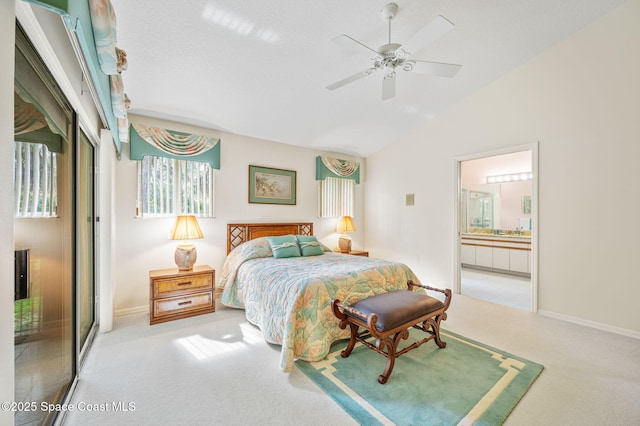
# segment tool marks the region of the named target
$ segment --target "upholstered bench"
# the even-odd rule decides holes
[[[433,339],[440,348],[444,348],[447,344],[440,339],[439,328],[441,322],[447,318],[446,311],[450,305],[452,293],[450,289],[443,290],[408,281],[408,289],[379,294],[359,301],[350,306],[343,304],[337,299],[333,301],[332,306],[334,314],[340,321],[340,328],[344,329],[349,325],[351,333],[349,342],[346,348],[340,353],[344,359],[350,355],[357,341],[385,356],[388,360],[383,374],[378,377],[378,382],[382,384],[386,383],[392,371],[397,357]],[[399,351],[397,350],[400,339],[408,339],[410,326],[419,329],[427,333],[427,337]],[[444,302],[420,292],[413,291],[413,287],[419,287],[427,290],[441,292],[446,296]],[[375,345],[366,340],[372,337],[377,338]],[[360,327],[365,329],[360,332]]]

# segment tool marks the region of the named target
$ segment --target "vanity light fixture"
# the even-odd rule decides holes
[[[503,183],[520,181],[524,181],[533,179],[533,173],[529,172],[518,173],[501,175],[491,176],[487,176],[487,183],[491,184],[492,183]]]

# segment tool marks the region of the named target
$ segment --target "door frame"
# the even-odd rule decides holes
[[[532,313],[537,313],[538,309],[538,269],[539,213],[538,190],[539,186],[538,161],[538,142],[513,146],[456,157],[454,163],[455,181],[454,196],[454,209],[456,216],[454,223],[454,239],[455,243],[454,258],[454,293],[461,294],[461,247],[460,208],[461,208],[460,197],[462,187],[461,178],[461,162],[466,161],[473,160],[524,151],[531,151],[532,155],[532,171],[533,175],[532,184],[532,210],[531,215],[532,219],[531,258],[531,302],[530,309]]]

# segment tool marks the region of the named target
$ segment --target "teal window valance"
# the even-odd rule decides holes
[[[51,152],[62,153],[66,135],[65,131],[67,120],[65,113],[40,77],[36,73],[20,50],[16,49],[15,63],[16,71],[14,83],[14,140],[19,142],[38,143],[46,145]]]
[[[172,158],[183,160],[196,161],[209,163],[212,168],[220,170],[220,140],[209,136],[197,135],[138,124],[131,124],[130,129],[130,159],[140,161],[146,156],[152,156]]]
[[[329,177],[354,180],[356,184],[360,184],[360,166],[359,162],[347,160],[343,160],[329,157],[317,156],[316,161],[316,180],[323,180]]]
[[[77,40],[86,62],[92,80],[96,88],[101,108],[104,112],[106,125],[110,130],[119,156],[122,148],[122,142],[128,141],[123,137],[129,137],[128,126],[123,131],[122,127],[126,120],[126,115],[122,117],[123,108],[119,91],[114,92],[119,99],[112,100],[111,82],[110,77],[119,73],[126,68],[126,53],[116,47],[115,14],[110,0],[24,0],[30,3],[47,9],[61,16],[66,27],[77,35]]]

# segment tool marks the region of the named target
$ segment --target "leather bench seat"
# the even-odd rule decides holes
[[[444,308],[444,304],[439,300],[422,293],[406,290],[400,290],[381,294],[361,300],[352,305],[353,308],[366,315],[364,318],[359,315],[351,312],[345,312],[348,316],[356,317],[366,323],[369,314],[377,314],[377,319],[376,328],[380,331],[385,331],[393,329],[435,311]]]

